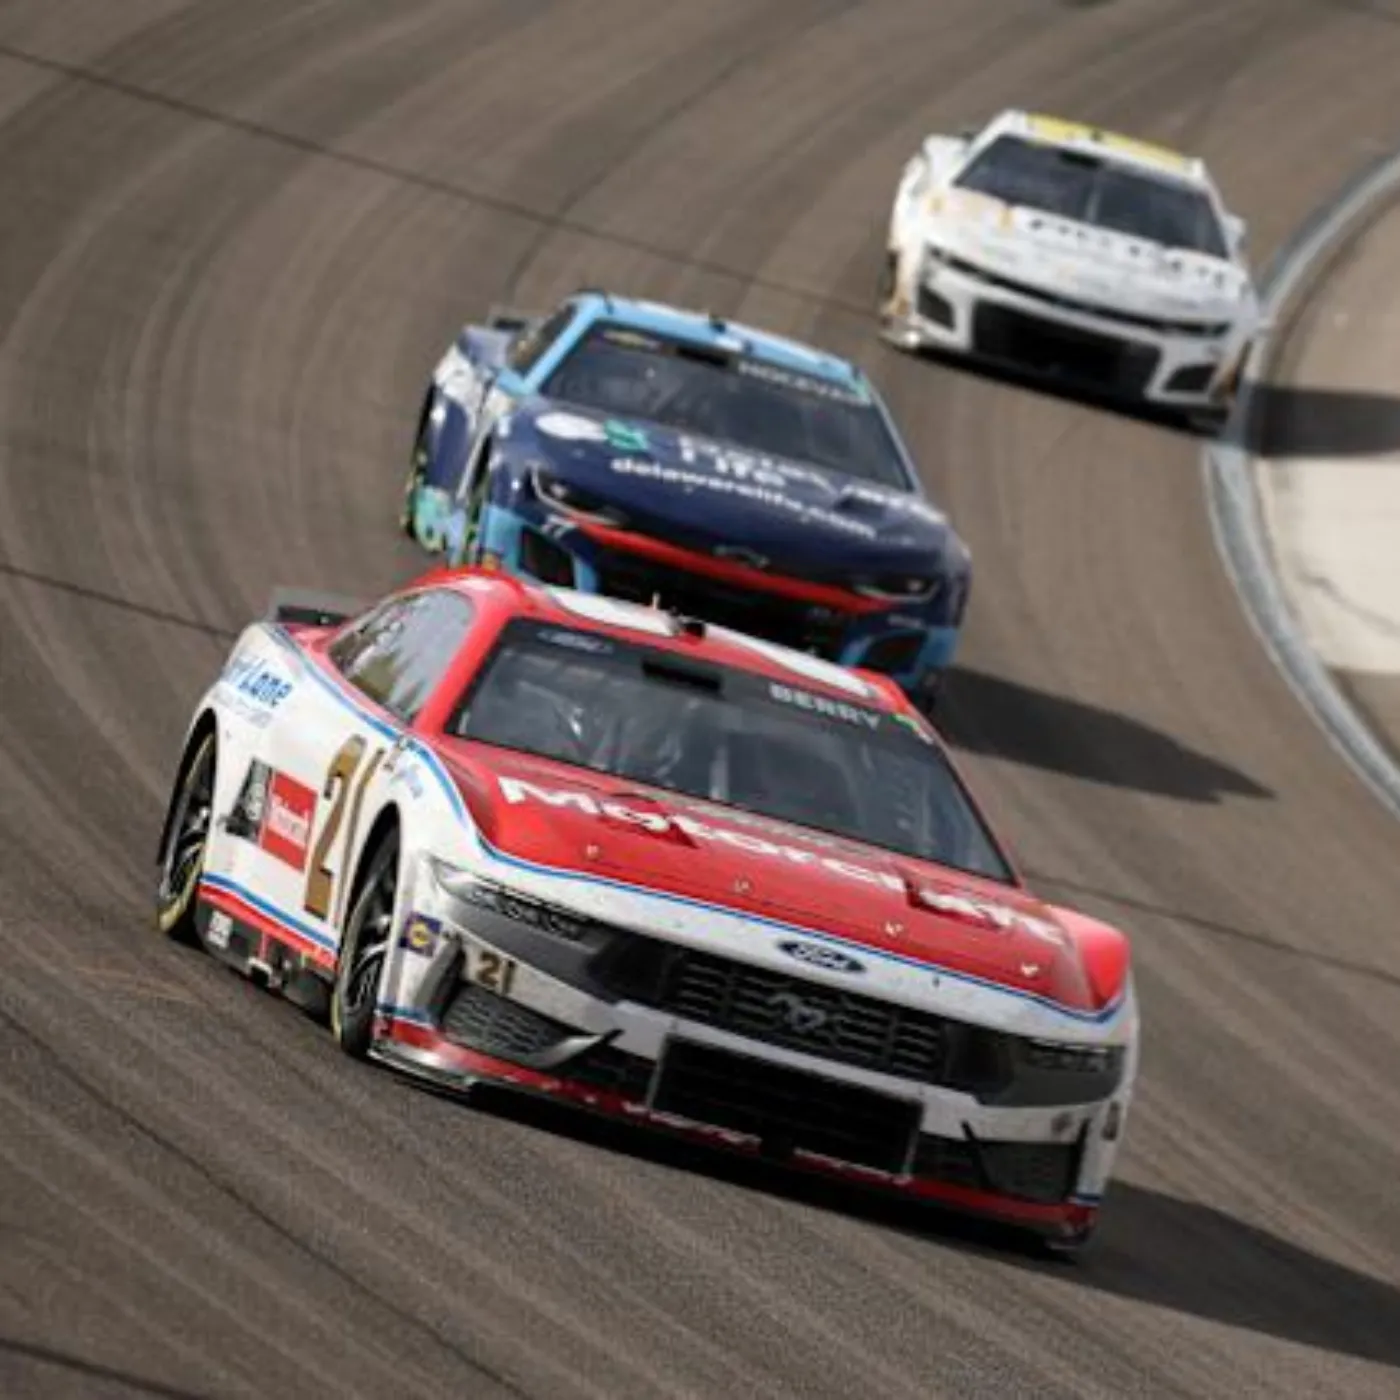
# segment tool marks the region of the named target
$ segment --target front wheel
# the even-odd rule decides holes
[[[380,977],[387,960],[391,940],[398,875],[398,837],[391,835],[376,849],[345,927],[330,1004],[331,1030],[341,1049],[353,1057],[363,1058],[370,1050]]]
[[[194,896],[205,862],[214,806],[215,740],[212,732],[204,734],[184,768],[178,783],[166,834],[158,858],[158,876],[156,892],[156,920],[158,928],[169,937],[180,942],[195,942]]]

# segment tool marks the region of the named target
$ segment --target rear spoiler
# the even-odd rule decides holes
[[[263,619],[278,624],[309,626],[327,626],[343,622],[365,610],[366,603],[350,597],[317,591],[289,588],[274,589]]]

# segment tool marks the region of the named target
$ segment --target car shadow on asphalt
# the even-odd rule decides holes
[[[1272,791],[1229,763],[1189,748],[1165,732],[1114,711],[960,665],[951,672],[936,718],[941,731],[957,748],[1100,783],[1200,803],[1215,803],[1227,796],[1273,797]]]
[[[1215,1208],[1123,1181],[1111,1185],[1096,1239],[1083,1255],[1070,1259],[1049,1256],[1037,1240],[1020,1232],[764,1162],[654,1134],[511,1091],[484,1086],[473,1093],[473,1106],[492,1115],[638,1161],[723,1182],[745,1191],[845,1216],[935,1248],[949,1248],[1003,1262],[1054,1281],[1400,1369],[1400,1288],[1332,1261]]]
[[[1376,392],[1261,383],[1250,386],[1249,411],[1243,430],[1244,446],[1255,455],[1276,460],[1305,457],[1356,457],[1379,456],[1400,451],[1400,396]]]
[[[1089,384],[1000,361],[976,359],[944,353],[933,349],[922,349],[915,356],[930,366],[988,381],[1044,399],[1078,405],[1119,418],[1168,431],[1189,439],[1203,440],[1214,435],[1214,428],[1194,422],[1182,412],[1096,390]],[[894,349],[888,346],[890,354],[909,354]]]

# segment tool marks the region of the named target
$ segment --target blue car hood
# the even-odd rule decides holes
[[[866,573],[927,575],[964,554],[946,518],[924,499],[806,463],[748,451],[726,443],[644,421],[624,420],[534,399],[512,413],[501,448],[522,464],[539,463],[566,489],[622,512],[629,526],[680,545],[709,552],[721,549],[759,556],[767,565],[812,577],[833,579]]]

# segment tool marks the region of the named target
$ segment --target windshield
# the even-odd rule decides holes
[[[1014,882],[1008,864],[937,743],[914,720],[805,689],[796,675],[792,684],[689,660],[585,632],[519,621],[510,625],[486,670],[448,725],[449,734],[539,756],[809,828],[1008,883]]]
[[[881,412],[866,393],[834,381],[777,366],[748,356],[673,340],[614,325],[596,325],[549,376],[541,391],[553,399],[628,418],[641,418],[759,452],[800,461],[902,490],[910,489],[909,476]]]
[[[1004,202],[1054,214],[1167,246],[1225,259],[1227,253],[1222,231],[1211,202],[1202,189],[1100,157],[1004,135],[991,143],[955,181],[960,188],[992,196]]]

